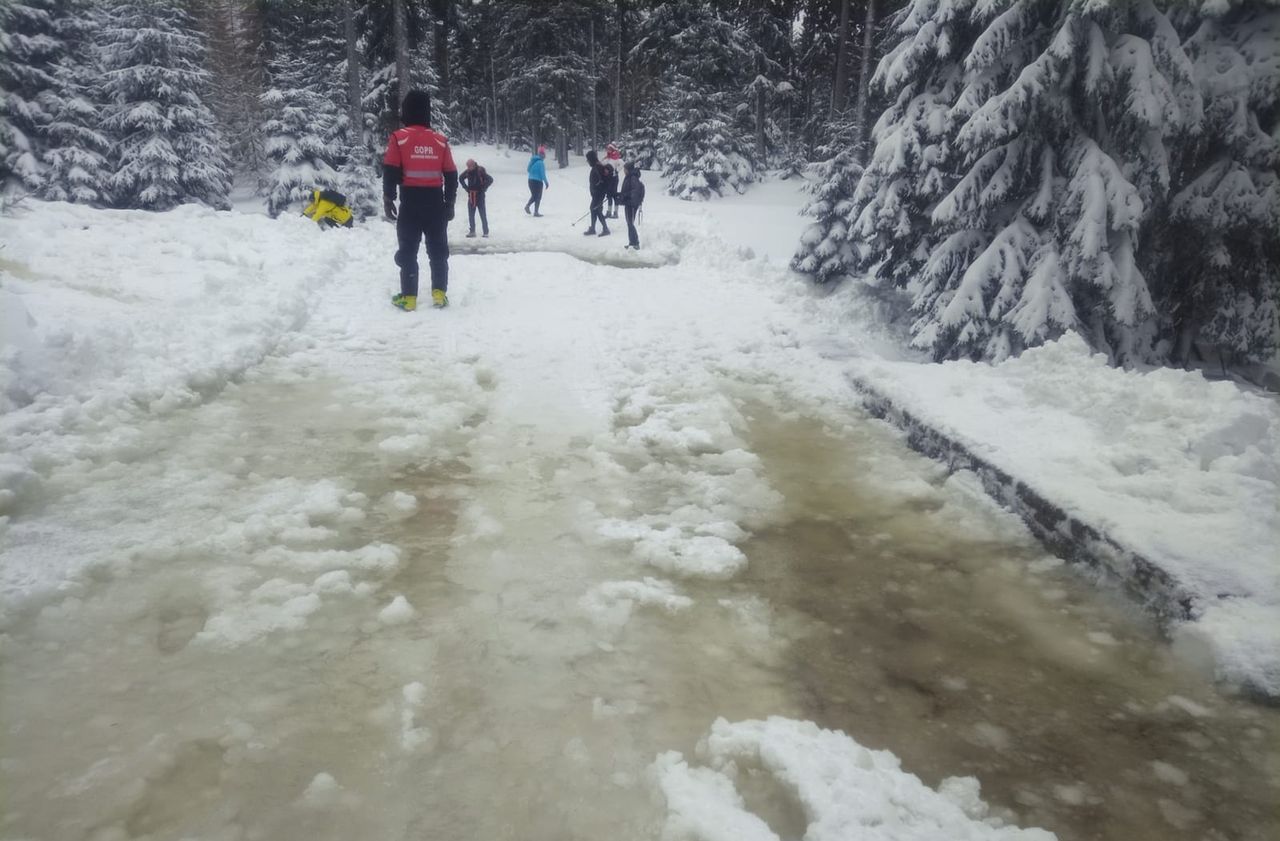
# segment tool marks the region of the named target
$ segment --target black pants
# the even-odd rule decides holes
[[[543,191],[543,181],[530,179],[528,183],[531,196],[530,200],[526,204],[525,209],[527,212],[531,205],[535,213],[539,212],[540,203]]]
[[[616,215],[617,193],[609,192],[606,197],[608,204],[608,213],[612,215]]]
[[[624,206],[625,216],[628,232],[628,240],[630,245],[638,249],[639,247],[639,241],[638,232],[634,223],[638,208],[630,206]]]
[[[596,226],[596,221],[598,218],[602,231],[607,231],[608,228],[603,211],[604,201],[604,196],[598,199],[594,199],[590,208],[591,214],[590,230],[594,230]]]
[[[468,210],[469,232],[475,234],[475,218],[478,211],[481,220],[483,233],[487,236],[489,232],[486,209],[484,192],[477,192],[469,195]]]
[[[443,188],[419,187],[401,187],[402,198],[397,223],[398,250],[395,256],[396,264],[400,267],[401,293],[417,297],[418,291],[418,252],[420,243],[425,238],[431,276],[431,288],[447,291],[449,254]]]

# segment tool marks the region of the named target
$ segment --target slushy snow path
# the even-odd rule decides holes
[[[709,235],[710,220],[678,207],[644,233],[653,249],[620,256],[621,237],[589,241],[567,225],[581,210],[552,203],[572,188],[555,174],[541,220],[520,216],[523,159],[497,162],[491,255],[454,256],[450,309],[407,314],[391,309],[393,228],[380,223],[323,234],[304,222],[189,210],[155,216],[37,205],[12,254],[3,292],[21,360],[6,386],[3,611],[0,615],[0,839],[471,839],[1051,839],[1126,838],[1268,837],[1277,779],[1266,748],[1279,732],[1272,712],[1220,697],[1196,669],[1169,656],[1147,623],[1066,573],[964,476],[949,477],[860,413],[840,367],[800,340],[804,320],[770,262],[746,259]],[[37,340],[54,323],[61,341]]]

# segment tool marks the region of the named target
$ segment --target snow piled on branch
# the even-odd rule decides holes
[[[872,83],[887,105],[871,133],[875,148],[856,180],[838,156],[828,167],[810,212],[819,218],[799,244],[792,266],[822,283],[851,277],[904,288],[911,298],[912,345],[939,359],[999,360],[1074,330],[1120,365],[1191,360],[1194,343],[1206,344],[1239,361],[1266,361],[1280,343],[1280,237],[1275,226],[1280,153],[1275,106],[1280,67],[1280,11],[1257,4],[1215,4],[1200,11],[1142,3],[910,0],[892,26],[896,42],[880,62]]]
[[[1180,635],[1202,638],[1213,651],[1221,680],[1247,682],[1273,695],[1280,694],[1280,517],[1280,405],[1228,382],[1210,382],[1197,373],[1168,369],[1129,371],[1109,367],[1105,356],[1091,353],[1080,336],[1071,334],[996,366],[963,361],[932,365],[868,360],[855,362],[850,370],[904,409],[1113,539],[1156,562],[1197,597],[1198,621],[1181,626]]]

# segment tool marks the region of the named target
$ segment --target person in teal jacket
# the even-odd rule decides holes
[[[524,209],[527,215],[530,211],[533,207],[532,216],[543,216],[539,211],[541,198],[544,188],[549,189],[545,168],[545,157],[546,151],[545,146],[539,146],[531,158],[527,168],[528,176],[528,183],[531,196]]]

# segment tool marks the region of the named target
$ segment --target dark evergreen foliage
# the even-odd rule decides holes
[[[46,128],[44,157],[47,167],[41,190],[43,198],[99,205],[109,201],[108,187],[111,171],[110,164],[111,140],[101,128],[104,108],[99,89],[103,78],[100,54],[94,42],[95,34],[103,26],[99,13],[87,3],[76,2],[66,5],[66,12],[57,19],[56,30],[66,47],[53,73],[56,94],[50,105],[51,120]]]
[[[0,4],[0,101],[0,183],[8,189],[20,189],[33,193],[41,191],[45,184],[47,164],[44,159],[45,133],[53,120],[59,82],[55,75],[66,46],[59,36],[57,22],[61,10],[56,0],[25,0]]]

